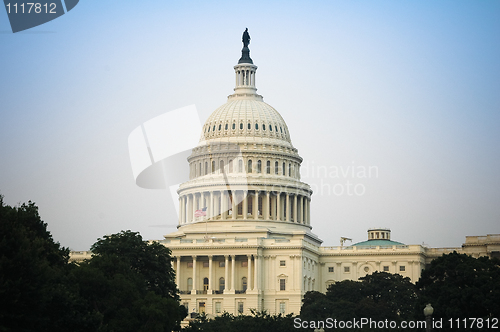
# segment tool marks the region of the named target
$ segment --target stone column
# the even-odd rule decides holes
[[[310,225],[310,203],[311,201],[309,197],[307,200],[307,225]]]
[[[290,210],[291,212],[290,203],[290,194],[288,193],[286,193],[286,213],[285,211],[286,217],[286,221],[289,222],[290,222],[291,218],[290,217]]]
[[[237,219],[237,214],[236,203],[237,195],[235,191],[231,191],[232,203],[232,219],[235,220]]]
[[[237,255],[231,255],[231,286],[230,290],[233,294],[235,290],[235,262],[236,264],[235,256]]]
[[[247,285],[247,289],[250,290],[252,289],[252,270],[251,266],[252,260],[252,255],[247,255],[248,262],[247,265],[248,270]]]
[[[197,256],[192,256],[193,258],[193,273],[192,280],[193,278],[192,289],[192,294],[196,294],[196,260]]]
[[[254,286],[253,290],[257,292],[260,288],[260,280],[259,276],[260,270],[260,266],[259,268],[260,260],[258,259],[258,255],[257,253],[254,257]]]
[[[226,292],[230,289],[228,289],[229,281],[229,270],[228,266],[229,262],[229,255],[224,255],[225,259],[225,276],[224,283],[225,281],[224,289],[224,293],[228,293]]]
[[[208,214],[209,220],[214,220],[215,215],[214,212],[214,198],[213,191],[210,191],[210,200],[208,206],[209,204],[208,211],[209,209]]]
[[[264,219],[266,220],[271,218],[270,213],[270,193],[268,190],[266,193],[266,199]]]
[[[293,212],[293,218],[294,222],[298,223],[297,208],[297,194],[294,195]]]
[[[211,294],[212,294],[213,284],[213,256],[211,255],[207,256],[209,257],[209,279],[208,292],[206,293]]]
[[[258,201],[259,193],[256,189],[253,199],[253,218],[256,220],[258,220]]]
[[[271,219],[275,221],[276,221],[277,216],[276,205],[277,196],[271,196],[271,202],[270,200],[271,208]]]
[[[177,258],[176,275],[176,283],[178,288],[180,289],[180,279],[181,261],[181,257],[179,256],[175,257]]]
[[[276,201],[276,221],[280,221],[281,219],[281,192],[277,192]]]
[[[192,194],[192,222],[196,221],[195,220],[196,203],[196,194]]]
[[[242,215],[243,219],[247,219],[248,217],[248,191],[243,191],[243,204]]]

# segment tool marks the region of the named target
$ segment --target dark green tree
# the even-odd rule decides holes
[[[74,269],[74,277],[79,287],[80,296],[86,300],[87,310],[101,319],[95,327],[95,331],[171,331],[180,329],[180,322],[187,314],[186,309],[179,304],[179,297],[175,282],[175,273],[171,266],[170,250],[157,242],[148,243],[143,240],[139,233],[128,231],[122,231],[121,233],[110,235],[98,240],[91,248],[93,256],[90,260],[81,264],[78,269]]]
[[[468,255],[453,252],[433,260],[428,268],[423,271],[420,279],[416,284],[420,292],[420,296],[417,313],[423,317],[422,311],[426,303],[431,303],[434,309],[433,319],[443,319],[443,326],[449,319],[464,318],[485,318],[493,317],[500,318],[500,260],[487,257],[474,258]]]
[[[69,250],[56,243],[47,229],[47,224],[42,221],[39,215],[37,206],[31,201],[16,207],[5,205],[0,194],[0,331],[76,331],[78,327],[86,326],[89,317],[79,311],[79,300],[73,287],[68,281],[67,277],[72,265],[68,264]]]

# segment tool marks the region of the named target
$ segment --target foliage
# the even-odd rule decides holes
[[[283,332],[288,332],[293,330],[293,317],[291,314],[287,315],[277,314],[279,315],[270,315],[265,311],[257,312],[259,311],[252,310],[252,315],[238,315],[236,316],[228,313],[224,313],[209,320],[206,315],[201,315],[193,321],[190,322],[189,326],[181,330],[184,332],[194,332],[198,331],[211,332],[229,331],[248,332],[260,332],[264,331]]]
[[[442,318],[445,322],[452,318],[477,318],[500,317],[500,304],[498,300],[500,296],[500,260],[487,257],[474,258],[470,256],[453,252],[433,260],[428,268],[423,271],[417,286],[420,291],[419,307],[423,308],[426,303],[431,303],[434,309],[433,318],[437,319]],[[423,315],[420,309],[419,314]]]
[[[374,320],[390,320],[398,322],[412,319],[417,296],[415,287],[409,279],[397,274],[391,274],[384,272],[376,272],[362,278],[358,281],[346,280],[330,285],[327,291],[326,295],[318,292],[307,292],[303,300],[300,317],[304,321],[324,321],[328,318],[333,318],[344,321],[352,321],[353,319],[370,318]]]
[[[171,266],[169,249],[157,243],[146,244],[138,233],[128,231],[122,231],[121,233],[110,235],[98,240],[92,247],[93,257],[74,271],[73,275],[79,286],[80,296],[87,301],[87,310],[92,311],[100,320],[95,330],[102,331],[170,331],[180,329],[180,322],[187,314],[186,309],[179,304],[179,295],[174,281],[176,277]]]
[[[73,266],[68,263],[69,255],[69,250],[56,243],[47,229],[47,224],[42,221],[39,215],[37,206],[30,201],[17,207],[11,207],[4,204],[2,196],[0,194],[0,331],[61,331],[76,330],[75,326],[83,324],[88,317],[78,313],[79,302],[67,278],[68,273]]]

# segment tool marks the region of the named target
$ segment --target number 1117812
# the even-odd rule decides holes
[[[8,14],[12,13],[16,14],[35,13],[43,13],[48,14],[46,13],[56,14],[56,3],[45,4],[37,3],[20,3],[22,4],[15,3],[13,4],[7,3],[6,6]]]

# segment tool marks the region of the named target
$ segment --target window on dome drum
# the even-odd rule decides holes
[[[235,123],[232,124],[232,128],[234,131],[235,127]]]
[[[240,123],[240,128],[242,131],[243,127],[243,123]]]
[[[248,173],[252,173],[252,160],[248,160],[247,174]]]
[[[278,131],[277,126],[275,126],[275,129],[277,133]],[[215,131],[215,127],[214,125],[214,129]]]
[[[405,266],[399,266],[399,271],[401,272],[405,272],[406,271]]]
[[[225,126],[225,130],[228,130],[228,124],[226,122]]]
[[[329,273],[333,273],[334,271],[334,267],[328,267],[328,271]]]
[[[262,125],[262,126],[262,127],[265,132],[266,128],[265,124]]]
[[[257,167],[257,173],[261,173],[261,160],[258,160]]]
[[[221,277],[219,280],[219,290],[220,292],[224,291],[225,287],[225,281],[224,277]]]
[[[285,176],[286,175],[286,171],[285,164],[283,161],[282,168],[282,175]]]
[[[286,289],[286,281],[287,280],[283,279],[278,280],[280,281],[280,291],[285,291]]]
[[[389,266],[383,266],[383,271],[385,272],[389,272]]]
[[[212,161],[212,166],[211,173],[214,173],[215,171],[215,161]]]
[[[238,160],[238,172],[241,173],[243,172],[243,162],[240,158],[240,160]]]
[[[247,289],[247,279],[248,278],[244,277],[242,279],[242,289],[244,293]]]
[[[273,126],[269,125],[269,129],[272,133],[272,127]]]
[[[278,163],[276,160],[275,165],[275,173],[277,176],[278,172]]]
[[[288,167],[288,175],[290,178],[291,174],[291,164],[289,164]]]
[[[283,133],[282,127],[280,127],[280,132]]]
[[[215,126],[216,128],[215,124],[213,127],[213,131],[215,131]]]
[[[269,159],[266,164],[266,173],[269,174],[270,174],[270,170],[271,168]]]
[[[251,129],[251,125],[252,124],[248,123],[247,128],[249,131]]]
[[[233,160],[229,160],[228,172],[231,173],[233,172]]]
[[[286,266],[286,261],[284,260],[280,260],[280,267],[282,267]]]
[[[222,160],[220,160],[220,172],[224,174],[225,173],[224,166],[224,161]]]
[[[220,132],[221,128],[221,124],[220,123],[218,129]]]
[[[350,273],[350,268],[351,267],[348,266],[344,267],[344,273]]]
[[[208,132],[210,132],[210,126],[208,126]]]

